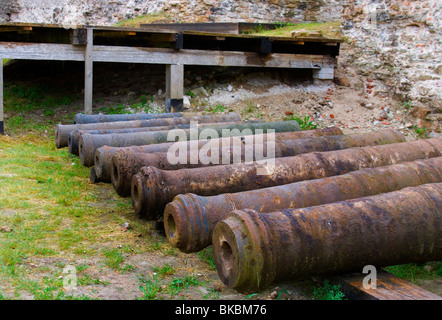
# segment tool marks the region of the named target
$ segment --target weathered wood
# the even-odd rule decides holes
[[[129,47],[93,46],[93,62],[102,62],[140,63],[153,64],[172,64],[195,65],[213,65],[239,67],[246,67],[296,68],[315,69],[336,65],[337,59],[332,57],[321,55],[295,54],[279,54],[275,53],[264,56],[258,53],[248,52],[228,52],[204,50],[192,50],[184,49],[179,51],[171,49]],[[13,59],[44,60],[84,61],[85,57],[83,47],[64,44],[33,44],[9,42],[0,42],[0,55]]]
[[[264,54],[270,54],[272,51],[272,42],[267,38],[262,38],[260,42],[259,53]]]
[[[166,67],[166,112],[177,112],[182,111],[183,106],[184,84],[184,65],[180,64],[173,64],[175,65],[168,64]]]
[[[239,23],[168,23],[166,24],[141,24],[140,27],[147,31],[155,31],[178,32],[189,31],[193,30],[196,31],[215,32],[219,32],[237,34],[239,33]]]
[[[175,48],[176,50],[180,50],[183,49],[184,45],[184,38],[182,33],[177,33],[175,36]]]
[[[319,80],[333,80],[334,78],[334,66],[325,66],[322,68],[317,70],[313,70],[313,78]]]
[[[372,288],[364,288],[363,281],[367,274],[359,273],[354,273],[336,276],[329,280],[333,283],[340,284],[342,291],[348,299],[363,300],[442,300],[442,297],[428,291],[400,278],[395,276],[388,272],[380,269],[377,273],[376,289]]]
[[[71,30],[71,43],[74,45],[86,45],[87,43],[87,30],[82,28],[80,29],[75,29]]]
[[[85,60],[85,93],[84,97],[85,113],[88,114],[92,114],[92,109],[93,87],[93,63],[94,59],[93,54],[93,29],[87,29],[86,40],[86,46],[84,58]]]
[[[12,59],[41,60],[76,61],[85,61],[84,51],[85,53],[84,47],[65,44],[54,44],[32,43],[10,42],[0,42],[0,55]]]
[[[320,69],[324,63],[331,64],[336,64],[336,59],[321,55],[276,54],[269,54],[264,57],[258,53],[248,52],[230,52],[198,50],[190,50],[184,49],[179,51],[168,49],[146,48],[113,47],[101,46],[94,46],[94,61],[111,62],[145,63],[160,64],[206,65],[233,66],[239,66],[283,68],[307,68]]]
[[[3,90],[3,58],[0,57],[1,62],[0,67],[0,134],[4,134],[4,109]]]
[[[272,41],[295,42],[302,41],[306,42],[327,43],[340,43],[344,42],[344,39],[340,38],[311,37],[298,37],[276,36],[270,36],[259,34],[239,34],[219,33],[215,33],[199,31],[183,31],[183,35],[191,35],[198,36],[202,38],[207,37],[223,37],[227,38],[248,39],[258,39],[267,38]]]

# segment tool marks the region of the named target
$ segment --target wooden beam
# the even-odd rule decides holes
[[[3,87],[4,86],[3,79],[3,58],[0,58],[1,62],[0,69],[0,134],[3,135],[4,133],[4,106]]]
[[[363,280],[368,274],[354,273],[336,276],[329,280],[330,282],[336,284],[340,284],[343,292],[348,299],[363,300],[442,300],[442,297],[428,291],[391,274],[383,270],[379,270],[377,273],[376,289],[372,288],[363,288]]]
[[[178,50],[179,50],[183,49],[184,45],[184,40],[183,33],[177,33],[175,36],[175,49]]]
[[[273,53],[264,56],[258,53],[250,52],[243,52],[208,50],[195,50],[183,49],[179,51],[174,49],[160,48],[130,47],[118,46],[93,46],[93,62],[102,62],[138,63],[155,64],[171,64],[246,67],[294,68],[315,69],[320,69],[334,67],[338,59],[325,55],[291,54],[285,54]],[[47,60],[85,61],[84,48],[67,44],[37,44],[6,42],[0,42],[0,55],[12,59]]]
[[[87,37],[87,29],[83,29],[83,28],[81,29],[75,29],[71,30],[71,44],[76,45],[86,45]]]
[[[11,42],[0,42],[0,55],[6,58],[13,59],[38,60],[77,61],[85,61],[84,53],[85,53],[84,47],[65,44],[47,44],[33,43]]]
[[[84,97],[85,113],[88,114],[92,114],[92,110],[93,88],[93,63],[94,59],[93,52],[93,29],[87,29],[86,43],[85,56],[84,54],[85,64],[85,93]]]
[[[172,49],[146,48],[118,47],[94,46],[94,61],[109,62],[143,63],[154,64],[172,64],[195,65],[221,66],[246,67],[294,68],[321,69],[323,65],[332,65],[336,64],[336,59],[328,56],[318,55],[280,54],[275,53],[264,56],[258,53],[248,52],[217,51],[203,50],[193,50],[183,49],[178,52]]]
[[[239,33],[238,27],[238,23],[168,23],[166,24],[141,24],[140,27],[147,31],[179,32],[188,31],[195,30],[193,31],[217,32],[237,34]]]

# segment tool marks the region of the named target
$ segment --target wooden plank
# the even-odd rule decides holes
[[[336,43],[342,43],[344,40],[341,38],[336,38],[314,37],[298,37],[276,36],[272,36],[257,34],[234,34],[220,33],[216,33],[197,31],[183,31],[184,35],[188,35],[204,37],[223,37],[228,38],[251,39],[259,39],[266,38],[273,42],[279,41],[290,42],[297,42],[301,41],[306,42],[331,43],[335,42]]]
[[[72,24],[73,25],[63,24],[53,24],[39,23],[15,22],[13,23],[8,23],[1,26],[4,27],[12,27],[10,28],[17,27],[34,27],[49,28],[53,28],[53,29],[57,28],[72,29],[78,28],[82,28],[85,26]]]
[[[264,56],[258,53],[247,52],[191,50],[183,49],[178,52],[172,49],[117,47],[94,46],[94,61],[109,62],[143,63],[154,64],[172,64],[195,65],[210,65],[240,67],[260,67],[283,68],[292,68],[321,69],[323,65],[336,65],[336,59],[328,56],[318,55],[280,54],[275,53]]]
[[[391,274],[383,270],[378,270],[377,274],[376,289],[366,289],[363,285],[363,279],[368,275],[361,273],[354,273],[336,276],[331,279],[331,282],[341,284],[342,290],[347,298],[351,299],[366,300],[442,300],[442,297],[439,296]]]
[[[15,59],[40,60],[79,61],[85,61],[84,52],[84,47],[82,47],[64,44],[45,44],[31,43],[9,42],[0,42],[0,54],[6,58]]]
[[[219,32],[233,34],[239,34],[239,23],[168,23],[166,24],[141,24],[140,28],[144,29],[147,31],[164,31],[175,32],[192,31]]]
[[[4,86],[3,79],[3,57],[2,59],[0,55],[1,64],[0,67],[0,134],[4,134],[4,106],[3,87]]]
[[[155,48],[112,46],[93,46],[93,61],[100,62],[140,63],[153,64],[213,65],[239,67],[256,67],[289,68],[320,69],[336,65],[337,59],[329,56],[319,55],[291,54],[280,54],[274,53],[263,56],[258,53],[246,52],[198,50],[189,50],[185,49],[181,50]],[[85,61],[84,48],[66,44],[31,44],[7,42],[0,42],[0,54],[6,58],[15,59],[46,60]]]
[[[87,29],[86,45],[85,54],[85,92],[84,98],[85,112],[87,114],[92,114],[92,110],[93,88],[93,63],[94,59],[93,52],[93,29]]]

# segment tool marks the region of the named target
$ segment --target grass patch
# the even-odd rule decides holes
[[[87,274],[85,274],[83,275],[77,279],[79,285],[85,286],[90,285],[108,285],[111,284],[107,281],[103,281],[98,278],[93,278],[89,275]]]
[[[418,284],[420,280],[442,280],[442,261],[437,262],[431,262],[423,264],[407,264],[385,267],[384,269],[389,272],[396,276],[411,282],[411,283]]]
[[[118,27],[137,28],[139,28],[141,24],[149,24],[163,22],[173,22],[170,15],[164,12],[160,12],[158,13],[154,13],[143,15],[141,15],[131,19],[123,20],[119,22],[114,26]]]
[[[161,267],[156,267],[158,266],[153,267],[153,271],[159,275],[163,277],[166,277],[167,275],[171,275],[175,274],[176,271],[173,266],[169,264],[165,264],[165,265]]]
[[[320,36],[325,38],[336,39],[343,39],[343,35],[340,29],[341,25],[341,21],[332,21],[334,22],[316,23],[317,22],[292,24],[293,23],[282,24],[274,30],[262,30],[258,29],[254,35],[264,35],[269,36],[292,37],[292,31],[301,31],[300,37],[308,37],[308,33],[314,31],[319,32]],[[305,34],[301,33],[305,31]]]
[[[8,284],[8,289],[14,292],[12,297],[8,290],[8,297],[19,298],[24,294],[31,294],[37,299],[78,299],[63,292],[62,271],[64,265],[77,263],[59,261],[68,252],[72,261],[89,257],[98,257],[102,247],[115,246],[114,241],[130,246],[132,241],[127,239],[128,233],[119,232],[121,216],[131,209],[130,199],[120,198],[109,190],[105,203],[97,195],[98,186],[88,183],[89,169],[81,166],[78,158],[71,155],[64,149],[56,149],[53,138],[31,133],[19,135],[13,138],[6,136],[0,136],[0,204],[0,226],[8,226],[12,231],[0,233],[0,283]],[[133,270],[133,266],[124,264],[124,258],[119,251],[109,251],[109,255],[101,258],[121,273]],[[29,267],[28,260],[45,259],[54,262],[44,269]],[[83,274],[79,279],[79,286],[93,284],[106,284],[99,280]],[[45,278],[41,273],[47,273],[48,269],[53,273]],[[83,265],[76,272],[82,272],[87,266]],[[17,118],[17,125],[23,122]],[[104,218],[107,222],[101,223]]]
[[[54,88],[50,88],[44,84],[25,85],[18,83],[16,83],[9,86],[5,87],[4,95],[6,111],[11,112],[23,112],[35,110],[45,110],[45,112],[49,117],[51,114],[51,109],[64,105],[69,105],[76,99],[70,92],[62,92],[59,90],[54,90]]]
[[[122,253],[119,249],[108,249],[103,251],[105,258],[105,264],[112,269],[123,273],[131,271],[135,269],[135,267],[131,265],[123,265],[125,259]]]

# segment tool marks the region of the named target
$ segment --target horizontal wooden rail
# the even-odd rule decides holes
[[[115,46],[101,46],[97,45],[93,47],[93,62],[102,62],[140,63],[155,64],[169,64],[221,66],[248,67],[293,68],[320,69],[332,66],[336,64],[336,59],[329,56],[317,55],[289,54],[281,54],[275,53],[266,55],[250,52],[241,52],[201,50],[192,50],[184,49],[179,51],[171,49]],[[66,44],[55,44],[4,42],[0,42],[0,57],[12,59],[41,60],[85,61],[85,47]]]

